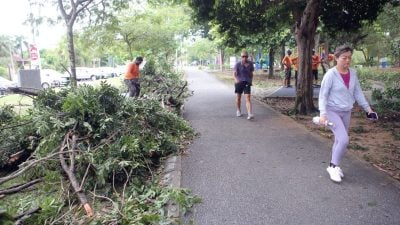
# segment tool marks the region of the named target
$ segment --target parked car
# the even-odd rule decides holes
[[[103,77],[101,78],[109,78],[116,77],[118,75],[116,69],[112,67],[98,67],[100,68],[96,68],[100,70]]]
[[[5,95],[8,90],[8,88],[12,87],[16,87],[18,86],[17,82],[11,81],[2,77],[0,77],[0,95]]]
[[[76,67],[76,79],[79,80],[96,80],[101,78],[101,75],[97,74],[97,73],[93,68],[83,67]],[[66,74],[69,78],[69,73],[66,72]]]
[[[127,66],[125,65],[120,65],[115,68],[117,75],[118,76],[124,75],[127,69]]]
[[[41,69],[40,72],[41,84],[42,88],[47,89],[45,88],[56,87],[64,86],[68,85],[69,81],[69,80],[66,76],[55,70],[49,69]]]

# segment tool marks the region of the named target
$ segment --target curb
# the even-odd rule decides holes
[[[179,155],[177,156],[173,156],[168,158],[164,163],[164,174],[162,180],[162,184],[165,186],[173,188],[180,188],[181,186],[181,156]],[[166,207],[166,212],[168,217],[171,218],[176,219],[180,219],[180,210],[179,205],[176,204],[170,201],[168,201]]]

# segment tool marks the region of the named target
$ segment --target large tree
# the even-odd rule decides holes
[[[66,25],[66,29],[69,59],[71,75],[71,82],[72,86],[76,86],[76,72],[75,68],[76,64],[75,60],[74,33],[74,26],[77,21],[88,26],[100,23],[108,19],[113,18],[113,14],[123,8],[129,7],[130,0],[49,0],[45,1],[29,0],[31,7],[35,5],[39,7],[45,7],[49,5],[58,8],[62,19]],[[37,18],[30,17],[29,22],[37,27],[43,20],[43,15],[36,15]],[[54,18],[48,21],[54,22]]]
[[[68,47],[70,66],[71,74],[71,86],[77,86],[76,77],[76,68],[75,56],[73,27],[78,18],[85,18],[85,16],[95,16],[94,21],[100,21],[112,15],[113,10],[119,9],[122,7],[127,7],[127,0],[67,0],[57,0],[57,4],[67,29],[67,33]],[[89,18],[89,21],[92,21],[92,18]]]

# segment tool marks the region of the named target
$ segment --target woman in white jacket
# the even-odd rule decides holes
[[[349,137],[348,133],[352,109],[355,101],[369,114],[373,112],[365,98],[363,93],[355,70],[350,68],[352,53],[353,55],[353,49],[348,46],[344,45],[336,48],[334,55],[337,62],[336,66],[327,71],[321,83],[319,98],[320,124],[324,124],[328,121],[333,123],[334,125],[330,127],[334,135],[335,139],[332,149],[332,158],[329,166],[327,169],[331,180],[335,182],[340,182],[344,176],[343,172],[339,166],[342,158],[347,150],[347,147],[349,143]]]

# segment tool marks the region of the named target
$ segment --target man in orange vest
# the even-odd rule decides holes
[[[139,67],[140,65],[143,61],[143,57],[140,57],[140,56],[135,59],[135,62],[131,63],[128,64],[126,74],[125,72],[124,81],[125,83],[128,87],[129,93],[129,97],[138,97],[140,93],[140,89],[139,76],[140,78]]]
[[[284,66],[285,75],[284,86],[288,88],[291,87],[290,82],[291,76],[291,72],[292,62],[290,57],[292,52],[290,51],[292,50],[287,50],[287,55],[282,59],[282,63]]]
[[[315,54],[315,50],[313,48],[312,52],[313,56],[312,54],[312,72],[314,79],[315,86],[316,85],[318,85],[318,69],[319,65],[321,62],[320,56],[317,54]]]

